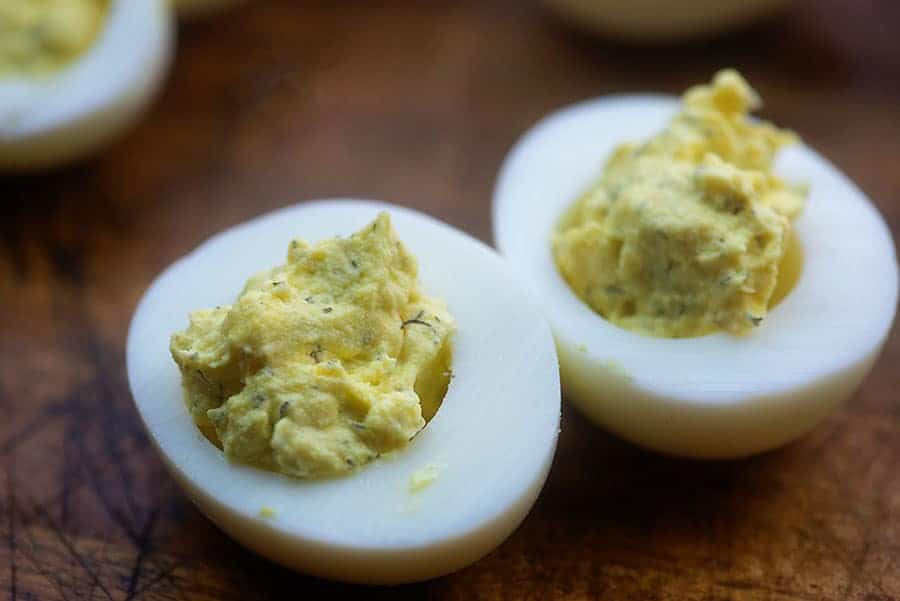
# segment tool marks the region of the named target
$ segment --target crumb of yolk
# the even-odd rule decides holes
[[[443,466],[437,463],[430,463],[413,473],[410,478],[409,485],[409,490],[412,494],[420,492],[432,484],[437,478]]]

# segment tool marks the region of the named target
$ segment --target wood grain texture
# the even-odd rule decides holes
[[[488,241],[490,192],[498,166],[516,137],[543,114],[573,101],[617,91],[679,91],[730,64],[742,69],[767,100],[766,116],[791,127],[848,173],[883,211],[896,237],[900,230],[900,52],[896,37],[900,6],[894,0],[806,1],[784,17],[723,40],[653,50],[618,47],[570,31],[529,1],[410,2],[259,0],[221,18],[181,29],[179,54],[166,91],[140,126],[96,160],[47,175],[0,179],[0,562],[0,599],[231,600],[334,598],[338,594],[390,599],[861,600],[900,601],[900,467],[899,336],[892,335],[874,372],[848,405],[796,444],[749,460],[723,463],[684,462],[641,451],[591,426],[573,408],[565,406],[559,450],[546,488],[529,518],[502,547],[474,566],[450,577],[398,589],[360,589],[307,578],[265,562],[224,537],[174,486],[143,433],[127,389],[122,348],[132,310],[155,273],[216,231],[276,207],[316,197],[363,196],[416,207]]]

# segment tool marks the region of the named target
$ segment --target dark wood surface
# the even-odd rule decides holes
[[[216,231],[276,207],[315,197],[368,196],[420,208],[487,241],[490,237],[489,203],[496,170],[515,138],[543,114],[576,100],[617,91],[679,91],[727,65],[739,67],[767,99],[766,116],[793,128],[858,182],[900,234],[900,5],[894,0],[811,0],[779,19],[721,40],[657,50],[615,46],[566,29],[531,2],[313,2],[260,0],[220,18],[181,28],[178,57],[166,90],[141,125],[97,159],[51,174],[0,180],[0,599],[319,599],[344,594],[390,599],[619,599],[900,600],[900,338],[893,334],[877,367],[850,404],[794,445],[744,461],[715,463],[682,461],[644,452],[595,428],[566,405],[554,468],[536,507],[517,532],[490,556],[456,575],[397,589],[362,589],[315,580],[272,565],[225,538],[176,488],[147,442],[128,392],[122,350],[133,307],[156,272]]]

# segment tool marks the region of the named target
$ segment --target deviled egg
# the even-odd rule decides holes
[[[173,39],[173,29],[168,0],[5,0],[0,5],[0,169],[33,169],[53,166],[85,156],[111,140],[135,121],[159,89],[169,65]]]
[[[688,90],[682,106],[676,98],[651,95],[617,96],[580,103],[547,117],[521,138],[503,165],[494,193],[494,235],[498,247],[535,289],[555,334],[565,395],[597,423],[634,442],[664,452],[702,458],[740,457],[777,447],[806,432],[853,393],[875,362],[895,315],[897,298],[897,263],[890,233],[878,211],[859,189],[827,161],[788,132],[747,116],[760,100],[737,73],[726,70],[709,85]]]
[[[281,564],[322,577],[364,583],[394,583],[420,580],[455,571],[477,560],[501,543],[527,515],[545,480],[555,450],[560,414],[559,374],[552,334],[538,307],[500,257],[478,241],[415,211],[373,202],[344,200],[314,202],[280,210],[215,236],[160,275],[141,300],[131,324],[127,348],[128,377],[135,402],[150,435],[174,477],[203,512],[239,542]]]

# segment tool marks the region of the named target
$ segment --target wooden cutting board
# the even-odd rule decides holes
[[[133,307],[156,273],[211,234],[273,208],[307,199],[334,196],[372,197],[416,207],[488,241],[490,196],[497,167],[516,137],[546,112],[584,98],[621,91],[679,91],[730,64],[741,69],[767,100],[766,116],[791,127],[848,173],[876,202],[898,237],[900,225],[900,49],[896,36],[900,7],[894,0],[807,2],[782,18],[723,40],[654,50],[614,46],[570,31],[531,2],[312,2],[259,0],[218,19],[182,28],[178,58],[166,91],[139,127],[97,159],[52,174],[0,180],[0,599],[229,600],[337,598],[433,599],[900,600],[900,338],[893,334],[876,369],[848,405],[795,445],[747,461],[717,463],[682,461],[644,452],[597,429],[566,405],[556,462],[540,500],[519,530],[493,554],[457,575],[394,590],[358,588],[324,582],[287,571],[247,552],[220,533],[175,487],[148,442],[129,397],[122,348]]]

